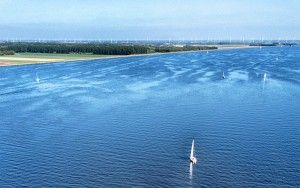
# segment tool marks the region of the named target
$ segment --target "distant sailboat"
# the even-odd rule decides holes
[[[39,77],[38,76],[36,72],[36,82],[39,83],[40,81]]]
[[[196,164],[197,162],[197,160],[194,154],[194,141],[193,139],[192,143],[190,157],[190,161],[192,164]]]
[[[266,82],[267,76],[266,72],[265,74],[264,72],[263,81]]]
[[[222,78],[225,79],[226,78],[224,73],[223,71]]]

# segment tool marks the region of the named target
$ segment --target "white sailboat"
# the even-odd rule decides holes
[[[223,71],[222,78],[223,79],[225,79],[226,78],[224,73]]]
[[[194,141],[193,139],[192,143],[190,157],[190,161],[192,164],[196,164],[197,162],[197,160],[194,154]]]
[[[39,83],[40,81],[38,74],[36,72],[36,82]]]
[[[267,74],[265,73],[264,72],[263,81],[264,82],[266,82],[267,78]]]

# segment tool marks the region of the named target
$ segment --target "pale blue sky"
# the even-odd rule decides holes
[[[180,39],[226,39],[233,38],[240,39],[244,37],[248,39],[264,37],[266,39],[300,39],[300,0],[294,0],[184,0],[0,0],[0,39],[94,39],[98,40],[109,39]]]

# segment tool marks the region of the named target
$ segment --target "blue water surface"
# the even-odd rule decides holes
[[[0,67],[0,187],[192,187],[300,187],[300,47],[273,47],[201,52],[195,52],[111,59],[7,67]],[[195,139],[195,146],[198,163],[191,167],[188,160],[192,139]]]

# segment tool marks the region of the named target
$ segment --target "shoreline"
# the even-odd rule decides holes
[[[54,59],[46,59],[42,61],[35,62],[34,58],[18,58],[22,60],[28,59],[26,60],[32,62],[24,63],[15,63],[15,64],[8,61],[1,61],[1,55],[0,58],[0,69],[1,67],[20,66],[32,65],[41,64],[63,63],[69,63],[81,61],[93,60],[112,59],[125,58],[147,56],[163,55],[170,54],[190,53],[195,52],[217,51],[225,50],[240,49],[257,48],[256,46],[240,45],[230,45],[226,46],[222,45],[211,45],[218,47],[218,49],[204,50],[181,51],[172,52],[156,53],[142,54],[122,55],[114,55],[105,57],[94,57],[82,58],[66,60],[56,61],[57,59],[53,58],[56,60],[52,61]],[[7,59],[13,58],[17,59],[19,59],[15,57],[5,56],[3,57],[8,57]]]

